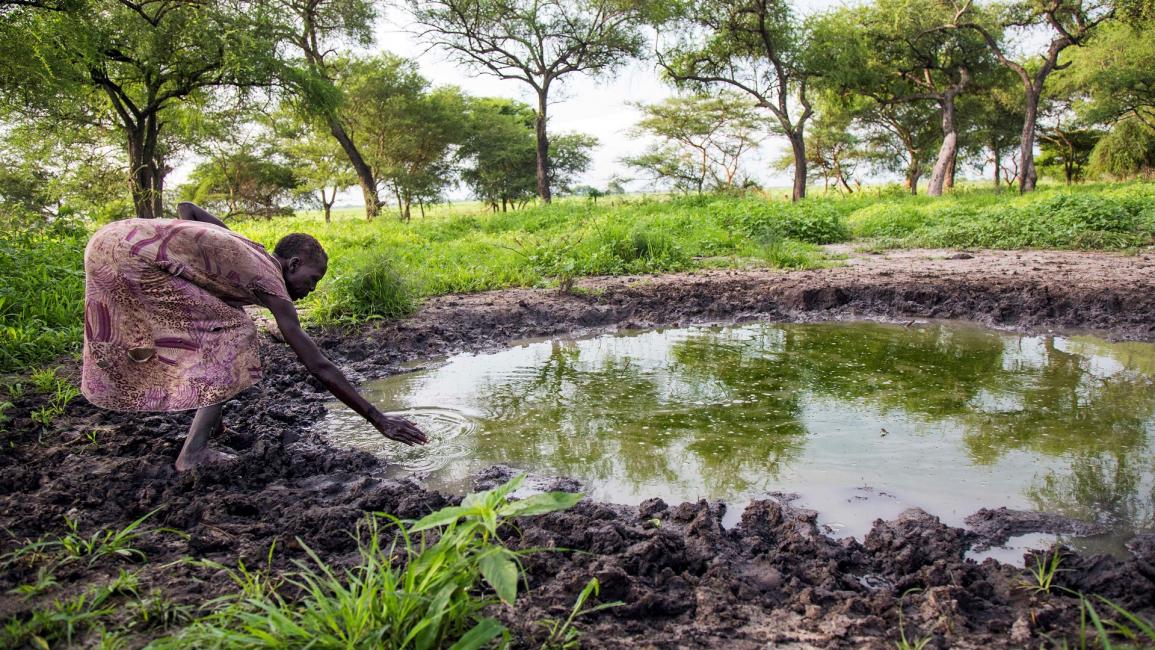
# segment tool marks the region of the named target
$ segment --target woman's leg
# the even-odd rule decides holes
[[[208,443],[211,433],[222,431],[223,403],[202,407],[197,410],[184,445],[175,463],[177,471],[185,471],[204,463],[231,459],[233,456],[210,449]]]

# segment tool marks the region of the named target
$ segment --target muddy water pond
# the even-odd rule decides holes
[[[774,492],[797,493],[800,505],[820,511],[820,520],[834,536],[863,535],[876,517],[889,518],[915,505],[954,525],[981,508],[998,506],[1055,513],[1105,524],[1113,532],[1095,539],[1069,540],[1088,550],[1113,550],[1137,530],[1152,528],[1155,503],[1155,344],[1113,343],[1090,337],[1024,336],[957,324],[824,323],[820,324],[764,324],[641,331],[583,339],[528,342],[496,353],[456,356],[366,385],[367,395],[383,410],[410,418],[430,434],[430,445],[411,449],[384,438],[336,402],[321,426],[333,442],[384,456],[394,476],[416,475],[433,489],[468,492],[470,476],[483,467],[498,464],[581,479],[594,499],[632,505],[654,496],[672,503],[701,498],[726,500],[735,519],[745,501]]]

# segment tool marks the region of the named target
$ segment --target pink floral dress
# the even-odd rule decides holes
[[[263,247],[223,227],[195,221],[156,219],[131,219],[112,223],[95,232],[85,251],[86,284],[82,392],[95,406],[122,411],[173,411],[197,408],[225,401],[261,379],[256,327],[242,306],[260,303],[261,294],[290,299],[278,263]]]

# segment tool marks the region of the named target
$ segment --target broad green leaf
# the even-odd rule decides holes
[[[479,567],[483,577],[494,589],[501,600],[511,605],[516,599],[517,590],[518,570],[509,551],[503,548],[499,548],[492,552],[482,556],[479,560]]]
[[[523,484],[526,478],[526,474],[523,473],[516,476],[504,484],[495,488],[491,491],[494,495],[502,498],[515,491]]]
[[[531,496],[521,500],[507,504],[502,507],[501,514],[507,517],[530,516],[568,509],[582,499],[583,495],[577,493],[561,492],[549,492]]]
[[[483,618],[474,627],[451,646],[449,650],[477,650],[504,632],[506,628],[494,618]]]
[[[409,529],[410,533],[423,531],[436,527],[450,524],[456,521],[470,512],[469,508],[461,506],[443,508],[424,517],[413,524]]]

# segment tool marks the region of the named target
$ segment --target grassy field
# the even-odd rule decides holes
[[[1027,196],[963,187],[946,197],[912,197],[897,189],[869,189],[853,196],[812,198],[797,204],[757,197],[607,197],[596,203],[578,197],[507,213],[490,213],[476,203],[436,206],[405,224],[389,214],[367,223],[357,209],[339,210],[328,225],[314,212],[287,219],[230,223],[230,227],[270,247],[284,234],[300,230],[318,236],[331,255],[330,274],[302,307],[311,323],[335,323],[401,316],[411,312],[424,296],[521,286],[567,286],[579,276],[668,272],[713,267],[807,268],[838,262],[823,254],[820,244],[852,242],[863,248],[923,247],[1095,249],[1133,251],[1155,242],[1155,183],[1047,186]],[[82,254],[92,224],[59,221],[49,224],[5,223],[0,245],[0,372],[23,370],[77,349],[80,338],[83,289]]]

